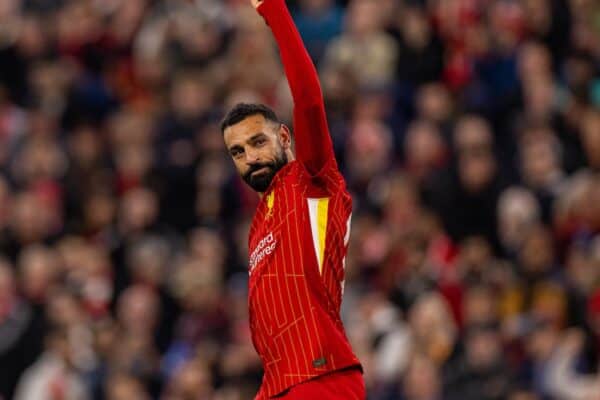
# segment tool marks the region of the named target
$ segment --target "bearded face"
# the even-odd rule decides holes
[[[242,176],[245,182],[257,192],[262,193],[266,191],[277,172],[288,163],[288,158],[280,145],[273,161],[269,162],[259,163],[252,164],[246,172]]]
[[[262,193],[266,191],[277,172],[290,161],[287,152],[291,143],[290,133],[284,125],[266,119],[260,114],[248,117],[236,124],[226,128],[224,132],[224,140],[238,171],[245,182],[257,192]]]

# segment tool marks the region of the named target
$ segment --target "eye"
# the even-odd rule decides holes
[[[233,158],[239,158],[243,153],[243,151],[238,149],[234,150],[231,150],[230,153]]]
[[[266,140],[264,138],[260,138],[256,140],[255,143],[256,146],[261,146],[266,143]]]

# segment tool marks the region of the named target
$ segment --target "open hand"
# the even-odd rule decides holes
[[[263,2],[265,0],[250,0],[252,5],[253,5],[254,8],[258,8]]]

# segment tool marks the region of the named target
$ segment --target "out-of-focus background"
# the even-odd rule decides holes
[[[355,202],[343,313],[348,335],[363,364],[370,400],[596,400],[600,396],[600,4],[597,0],[301,0],[288,3],[320,73],[336,154]],[[217,125],[224,112],[238,101],[266,102],[290,123],[292,102],[270,31],[244,0],[0,0],[0,398],[23,400],[224,400],[251,399],[260,382],[262,368],[250,342],[247,320],[247,229],[258,198],[237,178]]]

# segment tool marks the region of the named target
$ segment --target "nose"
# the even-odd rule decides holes
[[[258,152],[252,149],[246,149],[245,153],[246,157],[246,163],[249,165],[254,164],[259,161],[259,156]]]

